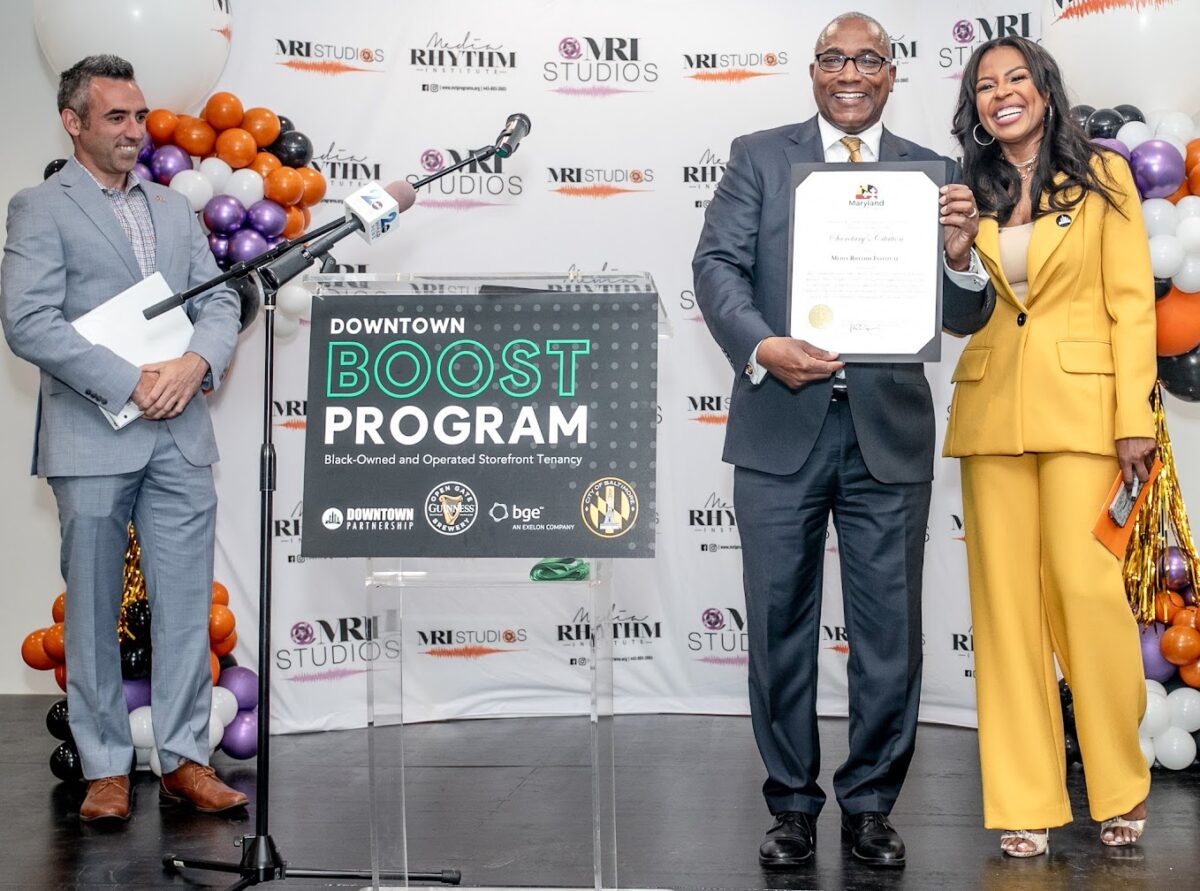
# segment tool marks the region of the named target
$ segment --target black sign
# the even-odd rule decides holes
[[[311,331],[302,549],[304,557],[650,557],[654,556],[655,422],[657,351],[657,295],[653,293],[587,293],[498,289],[486,294],[332,295],[315,301]]]

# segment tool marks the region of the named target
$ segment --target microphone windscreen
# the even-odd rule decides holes
[[[398,204],[397,213],[402,213],[408,209],[415,203],[416,197],[416,193],[412,185],[405,181],[395,181],[385,186],[384,189]]]

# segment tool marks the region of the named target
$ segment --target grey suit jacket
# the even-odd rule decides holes
[[[758,343],[766,337],[787,334],[788,239],[791,163],[824,161],[816,116],[806,122],[738,137],[733,143],[726,170],[708,208],[693,263],[696,298],[709,328],[736,371],[723,459],[735,465],[774,474],[794,474],[806,461],[830,406],[832,380],[813,382],[793,391],[771,375],[754,386],[742,371]],[[933,404],[921,363],[855,363],[845,366],[851,413],[864,460],[871,474],[884,483],[906,483],[932,480],[935,430]],[[968,291],[946,278],[943,291],[943,326],[957,334],[973,333],[986,323],[994,306],[994,290]],[[950,181],[958,180],[958,164],[884,130],[880,146],[880,161],[945,161]]]
[[[128,401],[140,377],[139,370],[104,347],[91,344],[68,323],[143,279],[132,248],[107,198],[82,168],[72,162],[40,185],[16,193],[9,205],[7,237],[0,272],[0,320],[12,351],[42,369],[33,471],[41,476],[90,476],[131,472],[145,466],[153,448],[158,424],[166,424],[185,459],[199,467],[216,462],[218,454],[205,397],[197,394],[178,417],[165,421],[139,420],[115,432],[97,409],[98,404],[116,412]],[[155,183],[143,182],[155,230],[157,268],[174,292],[183,291],[220,273],[203,233],[185,197]],[[186,306],[195,327],[189,348],[209,362],[212,387],[218,385],[236,346],[240,303],[233,291],[222,288],[207,292]]]

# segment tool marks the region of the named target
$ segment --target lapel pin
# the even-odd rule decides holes
[[[1064,228],[1069,226],[1071,222],[1071,216],[1063,212],[1056,217],[1056,225]]]
[[[165,197],[161,195],[156,195],[154,196],[156,201],[161,203],[165,203]]]

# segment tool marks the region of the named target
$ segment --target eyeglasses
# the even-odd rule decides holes
[[[872,53],[864,53],[855,57],[851,57],[835,52],[824,52],[816,54],[815,58],[818,66],[821,70],[830,73],[836,73],[842,71],[847,61],[853,61],[858,72],[864,75],[872,75],[877,73],[891,60]]]

